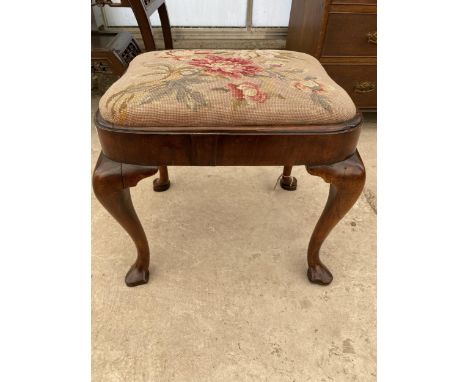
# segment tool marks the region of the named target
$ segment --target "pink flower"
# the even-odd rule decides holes
[[[258,85],[250,82],[244,82],[240,84],[236,84],[230,83],[225,86],[231,91],[233,97],[238,100],[241,101],[247,100],[245,101],[249,102],[263,103],[267,98],[267,94],[259,89]]]
[[[213,55],[209,55],[202,59],[192,59],[189,64],[202,68],[209,73],[222,75],[223,77],[240,78],[244,75],[249,76],[253,76],[263,70],[259,67],[251,61],[252,60],[234,57],[224,57]]]
[[[294,83],[294,87],[297,89],[302,90],[319,90],[317,91],[323,90],[321,85],[317,82],[313,80],[309,80],[305,81],[298,81]]]
[[[336,88],[329,84],[325,84],[317,81],[317,78],[312,78],[314,79],[309,79],[300,81],[296,81],[291,84],[293,87],[299,90],[307,92],[315,92],[313,93],[322,92],[330,92],[336,90],[334,89]]]

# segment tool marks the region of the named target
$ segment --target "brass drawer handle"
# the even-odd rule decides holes
[[[365,81],[364,82],[356,83],[354,87],[354,92],[359,93],[368,93],[376,90],[376,84],[371,82]]]
[[[368,43],[378,44],[377,43],[377,31],[373,32],[369,32],[367,33]]]

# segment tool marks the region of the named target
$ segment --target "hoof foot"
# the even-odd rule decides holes
[[[289,191],[293,191],[297,189],[297,179],[294,177],[282,177],[280,181],[280,186],[285,190]]]
[[[170,181],[167,182],[169,183],[161,184],[159,182],[160,178],[156,178],[153,182],[153,190],[156,192],[162,192],[168,190],[170,187]]]
[[[309,267],[308,270],[307,275],[310,282],[314,284],[325,285],[327,285],[331,283],[333,279],[333,276],[329,270],[323,265],[316,265],[312,267]]]
[[[147,270],[140,270],[134,266],[132,266],[128,272],[125,278],[125,282],[128,287],[133,287],[147,283],[149,279],[149,271]]]

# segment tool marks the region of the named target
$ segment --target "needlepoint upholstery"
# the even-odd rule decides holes
[[[141,54],[132,61],[126,73],[110,87],[100,101],[99,108],[102,118],[110,123],[131,128],[149,129],[156,126],[175,127],[197,127],[269,125],[314,125],[340,123],[352,119],[356,113],[356,108],[348,94],[330,78],[319,62],[313,57],[303,53],[281,50],[167,50]]]

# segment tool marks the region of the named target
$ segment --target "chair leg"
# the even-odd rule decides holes
[[[163,35],[164,42],[164,46],[166,50],[173,49],[173,42],[170,23],[169,16],[167,10],[166,4],[162,3],[158,10],[159,18],[160,18]],[[159,179],[155,179],[153,183],[153,187],[154,191],[158,192],[162,192],[167,190],[170,186],[170,182],[168,174],[167,166],[159,166]]]
[[[133,206],[129,188],[136,186],[139,181],[145,178],[153,175],[158,171],[157,167],[151,167],[125,164],[112,161],[101,153],[96,165],[93,175],[93,187],[96,197],[106,209],[118,222],[126,231],[135,243],[137,250],[137,259],[128,272],[125,278],[126,285],[130,287],[147,283],[149,278],[149,273],[148,269],[150,256],[148,243],[145,233]]]
[[[336,224],[342,219],[351,208],[357,200],[363,189],[365,181],[365,167],[357,150],[353,155],[344,161],[329,165],[317,166],[306,166],[307,173],[322,177],[326,183],[330,183],[329,193],[327,202],[313,232],[308,249],[308,270],[307,274],[310,282],[322,285],[327,285],[332,282],[333,277],[331,273],[321,261],[319,257],[319,252],[322,244]]]
[[[159,178],[156,178],[153,182],[153,190],[156,192],[161,192],[165,191],[170,188],[170,183],[167,166],[159,166]]]
[[[293,191],[297,189],[297,180],[296,178],[291,176],[292,168],[294,166],[284,166],[283,173],[280,181],[280,185],[284,190]]]

